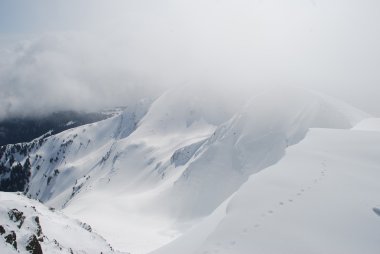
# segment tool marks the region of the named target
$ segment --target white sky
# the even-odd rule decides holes
[[[147,93],[155,93],[163,87],[187,83],[219,85],[221,89],[243,86],[248,87],[259,85],[295,85],[315,89],[339,98],[372,114],[380,115],[380,28],[380,0],[175,0],[125,0],[102,1],[66,0],[54,1],[42,0],[28,1],[0,0],[0,117],[25,111],[29,113],[68,108],[86,109],[124,103],[143,96]]]

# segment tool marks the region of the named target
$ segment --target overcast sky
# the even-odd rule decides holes
[[[294,85],[317,90],[339,98],[367,112],[380,116],[380,1],[376,0],[164,0],[115,0],[111,1],[89,0],[62,0],[58,1],[40,0],[0,0],[0,117],[18,114],[30,114],[63,109],[82,109],[89,110],[109,106],[127,104],[136,99],[159,94],[163,88],[186,84],[212,84],[224,88],[252,87],[259,85]]]

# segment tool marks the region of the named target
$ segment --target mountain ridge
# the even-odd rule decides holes
[[[302,140],[310,128],[350,128],[368,115],[328,97],[301,89],[271,90],[256,95],[233,110],[227,107],[234,99],[227,96],[217,99],[218,91],[200,94],[199,90],[186,87],[171,90],[153,101],[145,100],[135,105],[130,105],[123,113],[102,121],[78,127],[44,139],[41,145],[28,144],[28,156],[15,152],[14,157],[23,164],[29,156],[31,164],[31,176],[25,194],[50,206],[61,209],[68,214],[90,223],[118,249],[145,253],[173,240],[201,219],[209,215],[246,182],[250,176],[278,162],[283,157],[288,146],[295,144]],[[0,162],[9,164],[11,146],[7,146],[5,155],[0,156]],[[106,216],[113,213],[118,222]],[[146,245],[146,238],[151,242],[151,246]],[[125,234],[127,241],[120,236]],[[125,218],[121,213],[130,215]]]

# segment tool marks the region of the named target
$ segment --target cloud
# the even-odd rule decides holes
[[[151,86],[147,80],[135,73],[131,73],[125,66],[126,61],[120,58],[118,53],[98,43],[96,37],[82,34],[68,33],[70,34],[60,34],[46,35],[32,41],[24,42],[13,49],[2,54],[3,63],[0,73],[1,88],[0,99],[0,117],[15,115],[43,114],[58,110],[73,109],[91,111],[110,106],[125,105],[146,96],[154,96],[158,90],[157,86]]]
[[[380,74],[377,68],[380,63],[380,21],[376,11],[380,4],[373,0],[354,1],[332,0],[307,1],[299,0],[289,2],[277,0],[258,1],[238,0],[208,0],[200,1],[174,0],[147,1],[117,1],[112,5],[105,1],[86,2],[81,0],[75,12],[64,4],[58,8],[49,5],[50,15],[45,17],[43,13],[27,14],[31,23],[39,16],[34,28],[37,33],[28,41],[18,42],[10,48],[3,47],[0,52],[0,117],[18,114],[38,114],[63,109],[95,110],[103,107],[127,104],[145,96],[156,96],[169,87],[186,84],[203,86],[212,85],[222,90],[235,90],[248,91],[253,87],[261,85],[293,85],[316,89],[342,99],[372,113],[380,114],[380,107],[377,102],[380,95]],[[41,32],[48,27],[50,32]]]

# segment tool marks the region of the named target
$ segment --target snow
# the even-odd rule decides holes
[[[18,252],[0,236],[0,247],[1,253],[29,253],[26,249],[29,237],[33,235],[42,239],[40,243],[43,253],[70,253],[71,250],[74,253],[120,253],[114,252],[107,242],[97,234],[91,231],[88,225],[69,218],[58,211],[52,211],[38,202],[13,193],[8,193],[0,192],[0,224],[4,227],[6,232],[4,235],[8,234],[13,230],[16,234]],[[23,219],[22,223],[15,219],[11,220],[9,214],[11,209],[17,209],[18,212],[22,212]],[[38,224],[36,224],[36,218],[39,218],[39,222],[43,233],[38,233]]]
[[[380,219],[377,215],[380,205],[378,198],[380,173],[380,134],[371,132],[321,129],[313,129],[301,143],[287,150],[287,155],[277,164],[252,176],[234,195],[227,205],[223,204],[220,208],[226,212],[221,220],[218,212],[211,215],[195,228],[176,240],[151,254],[190,253],[330,253],[380,253]],[[200,236],[199,231],[209,233]],[[220,223],[211,223],[216,220]]]
[[[332,129],[350,129],[369,115],[334,99],[317,93],[296,88],[266,91],[254,94],[247,100],[236,103],[235,98],[219,97],[217,91],[206,91],[183,87],[168,91],[155,100],[144,100],[134,105],[130,105],[114,116],[99,122],[74,128],[47,138],[42,145],[31,149],[32,174],[27,195],[59,210],[67,215],[87,222],[116,249],[139,254],[148,253],[162,247],[157,253],[195,253],[217,249],[221,253],[265,253],[268,242],[274,239],[281,241],[281,234],[288,232],[301,233],[309,227],[317,237],[323,231],[313,224],[307,225],[307,215],[317,218],[325,198],[329,206],[338,201],[336,210],[327,206],[324,214],[331,213],[343,220],[341,208],[352,209],[339,203],[336,196],[352,192],[354,196],[352,206],[356,207],[366,191],[356,193],[355,181],[348,176],[357,174],[355,170],[343,171],[339,169],[347,156],[354,160],[363,161],[363,167],[372,167],[376,158],[376,132]],[[343,193],[338,192],[329,184],[324,192],[320,188],[328,181],[322,181],[310,191],[310,202],[300,201],[306,192],[304,185],[321,176],[321,163],[325,160],[322,155],[326,156],[327,168],[337,175],[334,184],[341,186],[338,175],[342,174]],[[291,236],[311,242],[311,236],[300,237],[290,234],[283,238],[289,240],[289,244],[278,245],[278,249],[267,249],[269,253],[296,246]],[[263,211],[266,218],[278,218],[272,221],[260,222],[260,229],[269,231],[262,235],[253,230]],[[371,204],[367,212],[377,220],[376,210],[380,204]],[[255,248],[252,236],[262,241]],[[359,216],[353,209],[352,217],[358,221]],[[363,171],[371,178],[374,170]],[[286,195],[296,195],[292,203]],[[335,193],[327,200],[328,191]],[[305,254],[313,251],[300,248]],[[215,248],[213,239],[220,243]],[[298,189],[304,189],[298,198]],[[294,224],[285,224],[293,218]],[[376,197],[371,193],[365,193],[370,197]],[[284,212],[276,217],[281,208]],[[27,159],[18,154],[16,158]],[[248,229],[241,229],[246,223]],[[230,107],[233,101],[237,106]],[[327,243],[326,248],[333,246]]]
[[[287,146],[294,144],[301,140],[310,127],[330,127],[351,128],[351,123],[361,119],[360,114],[348,107],[312,93],[296,90],[284,95],[284,91],[270,92],[254,97],[243,107],[233,114],[216,117],[206,121],[209,117],[206,105],[195,105],[206,109],[202,111],[193,109],[192,94],[187,93],[187,98],[179,100],[178,91],[169,92],[153,103],[147,113],[138,124],[138,128],[127,137],[117,142],[114,146],[112,154],[116,154],[116,162],[103,168],[113,168],[112,175],[108,175],[108,180],[101,184],[94,182],[93,190],[78,194],[65,209],[68,214],[90,222],[117,248],[123,250],[127,248],[134,253],[146,253],[168,243],[194,226],[205,216],[209,215],[245,182],[252,173],[256,173],[281,159]],[[189,121],[187,112],[198,112],[198,116]]]
[[[76,123],[75,121],[70,121],[66,123],[65,126],[70,126]]]
[[[380,131],[380,119],[378,118],[369,118],[360,122],[356,125],[355,125],[353,129],[356,130],[373,131]]]

